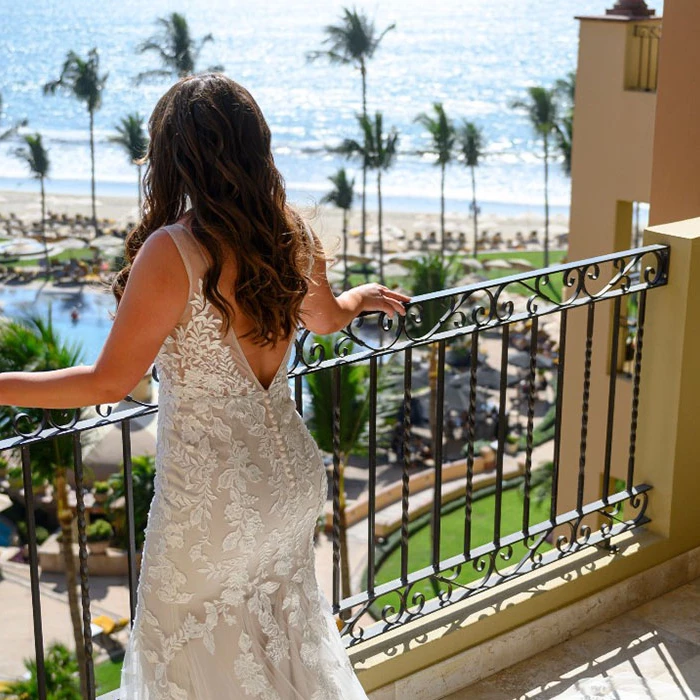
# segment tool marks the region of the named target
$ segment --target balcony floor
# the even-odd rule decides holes
[[[700,578],[693,581],[552,648],[523,661],[447,697],[442,700],[522,700],[533,698],[540,700],[687,700],[700,697]]]

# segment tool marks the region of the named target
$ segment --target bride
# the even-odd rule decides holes
[[[403,315],[408,298],[377,284],[360,285],[335,297],[326,279],[326,258],[319,240],[286,201],[285,189],[271,152],[269,127],[249,91],[221,74],[210,73],[181,79],[160,99],[151,117],[143,218],[126,239],[126,265],[113,283],[118,305],[112,329],[95,364],[54,371],[0,374],[0,403],[55,409],[116,402],[130,392],[155,361],[160,380],[155,492],[148,517],[135,616],[124,659],[119,697],[124,700],[235,700],[246,697],[267,700],[359,700],[367,697],[352,669],[328,604],[318,585],[314,569],[313,528],[327,498],[327,482],[321,455],[295,408],[285,372],[298,325],[322,334],[339,330],[364,310]]]

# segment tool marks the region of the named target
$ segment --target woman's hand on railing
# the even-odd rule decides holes
[[[383,285],[376,283],[368,283],[353,288],[345,292],[338,297],[338,302],[356,317],[359,313],[382,312],[393,318],[395,313],[404,316],[406,312],[405,305],[411,298],[399,292],[390,289]]]

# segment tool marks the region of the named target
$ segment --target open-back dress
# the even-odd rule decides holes
[[[190,280],[189,300],[182,317],[162,346],[155,361],[160,383],[155,488],[145,535],[135,618],[125,653],[119,700],[368,700],[348,658],[329,605],[315,578],[313,532],[327,496],[327,480],[321,454],[296,410],[286,373],[292,342],[271,384],[265,389],[252,370],[232,329],[223,336],[221,314],[203,298],[202,281],[208,263],[200,244],[186,226],[175,224],[165,227],[179,249]]]

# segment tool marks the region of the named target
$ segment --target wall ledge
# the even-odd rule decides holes
[[[667,539],[641,528],[612,539],[620,550],[615,554],[592,547],[466,601],[451,606],[348,650],[358,676],[373,700],[403,700],[419,696],[423,700],[437,700],[591,628],[615,615],[622,613],[700,576],[700,547],[674,556]]]

